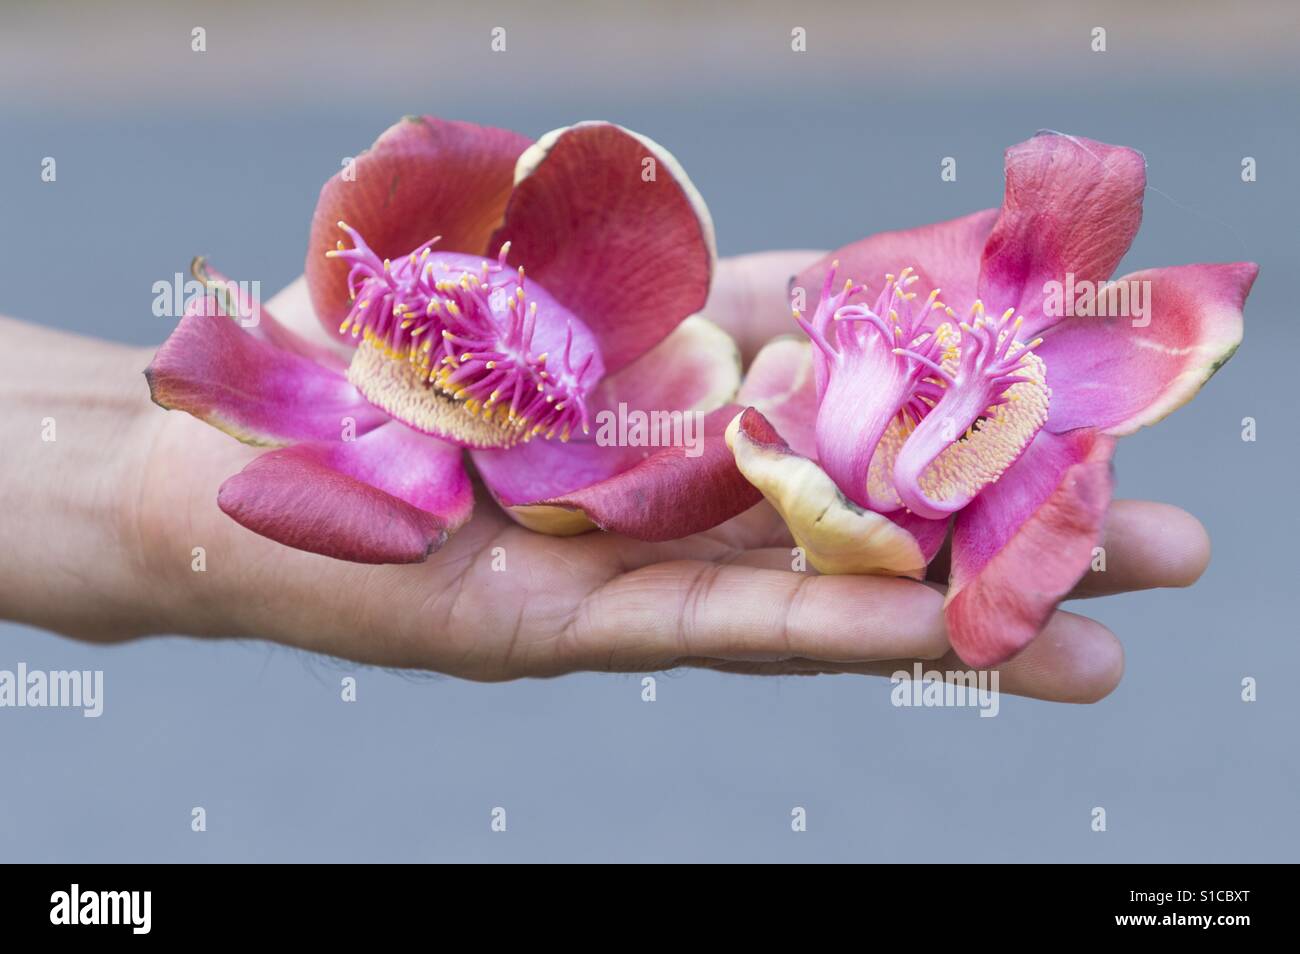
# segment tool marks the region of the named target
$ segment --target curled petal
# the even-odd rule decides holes
[[[956,516],[953,535],[951,576],[945,611],[952,646],[966,663],[979,668],[998,665],[1016,654],[1036,636],[1059,603],[1090,567],[1112,491],[1110,464],[1115,439],[1093,430],[1080,429],[1059,436],[1043,430],[1016,464]]]
[[[1207,380],[1231,357],[1243,338],[1242,310],[1259,268],[1253,262],[1158,268],[1132,273],[1117,280],[1117,286],[1126,290],[1144,289],[1145,314],[1137,318],[1130,307],[1123,318],[1070,317],[1049,330],[1039,351],[1049,369],[1053,391],[1053,403],[1047,427],[1058,432],[1083,426],[1100,428],[1113,435],[1129,434],[1144,425],[1155,423],[1190,400]]]
[[[504,224],[491,241],[491,251],[510,240],[509,262],[521,266],[596,333],[608,373],[616,371],[646,352],[688,316],[701,310],[706,302],[715,254],[712,222],[704,202],[671,153],[649,139],[607,122],[587,122],[549,132],[520,157]]]
[[[247,443],[273,446],[299,440],[336,440],[348,429],[361,435],[387,421],[389,417],[368,403],[344,377],[304,357],[279,348],[242,330],[231,317],[204,314],[203,301],[197,297],[145,372],[154,402],[165,408],[183,410]]]
[[[792,451],[767,420],[756,409],[748,408],[732,420],[725,435],[740,470],[778,512],[815,569],[823,573],[868,573],[922,578],[927,560],[914,536],[887,517],[857,506],[842,493],[831,478],[813,461]]]
[[[469,519],[473,504],[473,489],[463,467],[459,449],[417,433],[394,421],[355,441],[312,441],[263,454],[221,486],[217,500],[222,510],[244,527],[284,545],[334,558],[369,564],[421,562],[448,539],[450,534]]]
[[[408,116],[389,128],[348,168],[341,169],[323,187],[313,216],[305,269],[315,312],[327,331],[336,335],[349,307],[346,261],[324,257],[344,237],[337,224],[342,220],[363,235],[370,247],[381,257],[396,258],[439,235],[438,249],[482,255],[495,228],[499,225],[512,189],[515,162],[530,144],[529,138],[507,130],[429,117]]]
[[[1074,281],[1098,282],[1108,279],[1128,249],[1140,225],[1146,177],[1144,156],[1135,150],[1053,132],[1045,132],[1006,150],[1004,203],[984,249],[978,296],[996,313],[1008,307],[1025,316],[1024,334],[1031,338],[1058,319],[1043,313],[1049,282],[1064,283],[1071,274]]]
[[[984,487],[998,479],[1028,447],[1048,418],[1050,394],[1044,380],[1043,361],[1028,351],[1013,352],[1011,357],[987,373],[995,374],[1009,366],[1012,372],[990,383],[987,374],[969,373],[974,363],[967,357],[974,343],[968,342],[958,362],[961,368],[928,415],[923,418],[898,449],[893,466],[894,489],[909,509],[928,518],[940,518],[967,506]]]
[[[517,520],[533,529],[566,535],[594,526],[643,540],[656,541],[674,539],[707,530],[757,504],[761,496],[739,472],[722,435],[739,408],[729,405],[692,419],[692,441],[685,446],[608,446],[601,442],[562,444],[536,441],[506,450],[473,451],[471,456],[493,495]]]

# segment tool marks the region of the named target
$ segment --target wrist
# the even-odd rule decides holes
[[[142,624],[132,543],[124,533],[124,517],[148,401],[137,375],[145,352],[0,319],[6,333],[26,346],[0,359],[0,397],[7,410],[0,432],[7,458],[0,476],[0,504],[5,515],[0,552],[0,616],[91,640],[120,638],[138,633]]]

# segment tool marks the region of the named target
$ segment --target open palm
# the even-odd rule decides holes
[[[243,529],[217,510],[217,487],[257,454],[187,415],[150,410],[138,520],[151,573],[165,575],[178,598],[158,625],[181,632],[262,637],[371,664],[425,668],[472,679],[495,680],[587,670],[650,671],[682,666],[765,674],[834,673],[889,674],[918,660],[938,661],[932,668],[965,668],[950,650],[944,629],[942,585],[886,577],[822,576],[796,568],[788,530],[764,503],[711,531],[675,541],[648,544],[605,532],[554,538],[519,528],[480,488],[474,519],[424,564],[367,567],[291,550]],[[1208,562],[1208,540],[1195,518],[1167,505],[1119,500],[1112,508],[1107,527],[1108,570],[1085,578],[1075,596],[1093,596],[1149,587],[1189,585]],[[1092,701],[1105,695],[1119,682],[1124,658],[1117,639],[1100,623],[1059,611],[1038,639],[1000,670],[1003,690],[1063,701]],[[814,253],[771,253],[723,262],[707,315],[736,335],[747,358],[773,334],[786,330],[783,280]],[[320,334],[299,282],[269,303],[274,314],[304,333]],[[203,547],[204,573],[192,572],[193,548]],[[933,575],[944,578],[942,554]]]

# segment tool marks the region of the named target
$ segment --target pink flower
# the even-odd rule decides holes
[[[304,340],[265,312],[249,330],[226,317],[205,317],[200,295],[146,371],[154,401],[166,408],[184,410],[246,442],[274,447],[220,487],[219,507],[246,528],[290,546],[359,563],[420,562],[470,518],[474,498],[462,447],[497,501],[526,527],[565,535],[598,526],[648,540],[670,539],[709,528],[758,502],[759,494],[741,477],[720,435],[739,407],[726,405],[740,383],[737,355],[728,335],[694,314],[705,304],[715,257],[712,224],[703,202],[673,157],[655,143],[610,123],[585,123],[552,132],[535,144],[514,132],[427,117],[400,121],[323,188],[312,224],[305,276],[319,321],[351,347],[350,358]],[[614,446],[596,439],[595,418],[617,410],[700,412],[703,449],[693,454],[681,446]],[[202,269],[199,277],[225,288],[217,273]]]
[[[774,341],[756,358],[738,399],[751,407],[734,420],[727,435],[741,470],[779,510],[812,564],[823,572],[874,572],[921,577],[952,526],[952,556],[946,615],[952,646],[969,665],[994,666],[1023,649],[1093,562],[1112,488],[1110,461],[1115,438],[1156,422],[1186,402],[1233,353],[1242,338],[1242,310],[1258,269],[1251,263],[1179,266],[1138,271],[1105,285],[1139,229],[1146,165],[1137,151],[1049,132],[1007,150],[1004,206],[943,223],[869,238],[839,250],[796,278],[793,290],[823,288],[812,318],[795,311],[808,340]],[[884,284],[875,296],[840,275]]]

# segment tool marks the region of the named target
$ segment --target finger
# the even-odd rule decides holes
[[[682,561],[645,567],[597,587],[581,604],[561,637],[560,655],[567,666],[625,671],[666,668],[685,658],[713,657],[736,661],[767,661],[806,657],[841,663],[905,657],[938,658],[948,649],[942,617],[942,596],[927,586],[898,578],[855,576],[819,576],[698,561]]]
[[[781,548],[788,555],[783,565],[790,570],[789,550],[793,547],[793,540],[785,523],[771,506],[764,501],[737,516],[707,531],[675,540],[654,542],[640,541],[614,534],[605,534],[575,538],[575,546],[599,547],[612,566],[624,573],[650,565],[677,560],[695,560],[730,562],[740,557],[747,551],[757,548]]]
[[[1058,702],[1091,703],[1104,698],[1117,686],[1123,674],[1124,660],[1123,649],[1117,638],[1104,626],[1089,618],[1066,612],[1057,612],[1040,635],[1012,660],[997,668],[999,692]],[[829,663],[825,660],[797,658],[773,662],[739,663],[729,660],[688,660],[684,663],[723,671],[753,674],[857,674],[889,677],[900,671],[912,676],[916,662],[920,662],[924,671],[945,674],[970,672],[971,668],[950,651],[938,660],[901,659],[863,663]]]
[[[739,347],[746,365],[766,342],[777,335],[796,331],[792,318],[788,287],[790,278],[825,254],[815,250],[788,250],[748,254],[720,260],[704,315],[730,333]]]
[[[1103,553],[1096,556],[1092,565],[1099,567],[1086,572],[1067,599],[1086,598],[1154,588],[1190,586],[1201,576],[1209,562],[1211,550],[1208,533],[1194,516],[1174,506],[1149,501],[1117,500],[1111,504],[1103,530]],[[950,538],[927,569],[927,579],[943,583],[950,575]]]
[[[1211,546],[1207,532],[1194,516],[1172,505],[1142,501],[1121,500],[1113,503],[1106,518],[1103,553],[1097,555],[1090,570],[1076,586],[1070,598],[1089,597],[1156,588],[1190,586],[1202,575],[1210,560]]]
[[[754,549],[741,551],[721,561],[733,566],[741,566],[764,569],[815,574],[817,572],[807,565],[806,557],[792,546],[780,546]]]

